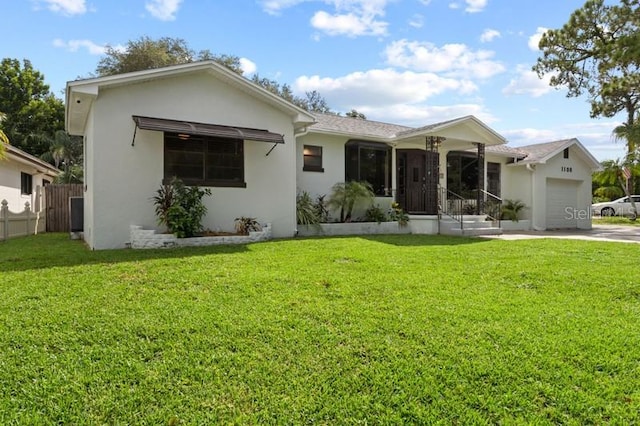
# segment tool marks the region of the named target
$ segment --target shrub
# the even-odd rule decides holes
[[[308,192],[304,191],[296,196],[296,209],[297,223],[303,225],[314,225],[320,223],[320,218],[318,214],[317,206],[316,206]]]
[[[388,214],[389,221],[397,221],[400,226],[406,226],[409,220],[409,216],[400,206],[397,202],[392,202],[391,207]]]
[[[247,217],[243,216],[235,219],[235,228],[237,233],[245,235],[249,235],[250,232],[256,232],[261,230],[262,228],[255,218]]]
[[[385,213],[380,207],[379,205],[373,205],[366,210],[364,220],[367,222],[375,222],[379,223],[388,221],[387,215]]]
[[[519,220],[519,215],[522,210],[526,208],[526,205],[522,201],[518,200],[512,200],[506,199],[502,206],[502,220],[510,220],[516,222]]]
[[[192,237],[198,232],[202,230],[201,221],[207,211],[207,207],[203,204],[202,199],[205,195],[211,195],[210,189],[201,189],[196,186],[189,187],[185,186],[181,180],[174,178],[170,184],[161,186],[152,199],[155,205],[155,211],[158,218],[158,223],[166,226],[169,232],[175,233],[178,238]]]

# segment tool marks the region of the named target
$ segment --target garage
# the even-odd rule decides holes
[[[546,229],[576,229],[578,226],[577,213],[579,210],[578,201],[579,181],[572,180],[548,178],[546,192]]]

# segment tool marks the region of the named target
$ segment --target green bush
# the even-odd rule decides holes
[[[376,223],[386,222],[389,220],[385,212],[381,209],[379,205],[373,205],[367,209],[365,213],[364,221],[369,222],[378,222]]]
[[[158,223],[166,226],[168,231],[175,234],[179,238],[193,237],[196,233],[202,230],[202,219],[208,210],[201,200],[206,195],[211,195],[210,188],[202,189],[196,186],[186,187],[180,179],[174,178],[169,185],[163,185],[152,199],[155,205],[155,211],[158,218]]]

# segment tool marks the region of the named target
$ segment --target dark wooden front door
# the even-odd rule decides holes
[[[437,214],[438,185],[439,175],[438,167],[439,163],[439,156],[437,152],[433,152],[421,150],[409,149],[405,150],[397,150],[397,178],[398,182],[397,201],[405,211],[415,214]]]

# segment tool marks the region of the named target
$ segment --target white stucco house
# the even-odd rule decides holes
[[[40,211],[42,198],[42,188],[47,184],[51,183],[60,172],[57,168],[38,158],[10,145],[5,145],[6,158],[0,160],[0,201],[6,200],[10,210],[16,212],[23,211],[28,201],[31,211]]]
[[[66,92],[66,129],[70,134],[84,136],[85,185],[84,208],[84,239],[92,249],[127,247],[130,225],[157,228],[151,197],[162,183],[176,176],[188,184],[211,187],[213,195],[205,200],[209,213],[202,223],[206,229],[232,230],[234,219],[240,216],[256,217],[261,223],[270,223],[273,237],[296,236],[296,194],[305,190],[313,196],[329,193],[335,183],[350,180],[366,180],[373,186],[378,204],[387,205],[396,200],[411,215],[412,232],[436,233],[440,229],[439,222],[449,212],[452,198],[460,198],[480,218],[486,197],[517,198],[529,205],[526,214],[534,230],[555,227],[590,227],[590,220],[568,219],[563,214],[568,206],[571,211],[590,208],[591,173],[599,164],[576,139],[515,149],[507,147],[505,138],[475,117],[469,116],[417,128],[339,116],[306,112],[212,61],[207,61],[112,76],[68,82]]]

